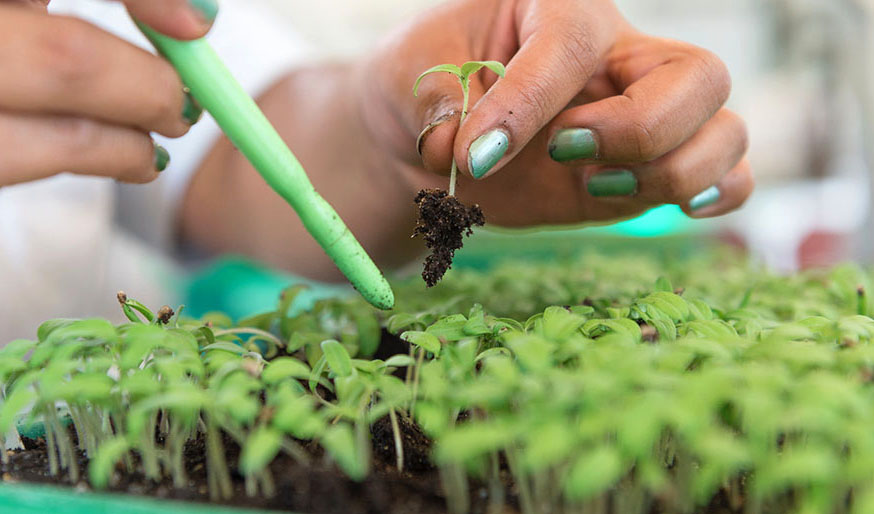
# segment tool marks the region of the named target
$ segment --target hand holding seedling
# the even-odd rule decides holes
[[[391,111],[371,111],[371,126],[393,123],[400,129],[389,143],[399,157],[411,166],[423,161],[426,170],[445,174],[455,159],[460,172],[459,196],[479,203],[490,223],[515,226],[582,222],[631,216],[659,203],[676,203],[695,216],[714,216],[738,207],[752,191],[752,180],[748,164],[743,160],[747,139],[743,120],[722,107],[729,94],[730,80],[724,64],[709,52],[688,44],[645,36],[631,27],[609,1],[548,0],[458,1],[424,18],[394,39],[371,64],[382,102],[395,106]],[[404,92],[420,73],[433,65],[492,59],[507,64],[506,77],[499,80],[494,73],[479,73],[470,80],[470,112],[459,128],[463,96],[450,72],[423,79],[416,99]]]
[[[741,205],[752,190],[752,177],[746,160],[747,134],[742,119],[722,107],[729,94],[730,80],[724,65],[711,53],[687,44],[647,36],[633,29],[608,0],[459,0],[439,7],[399,30],[363,59],[297,70],[264,94],[259,102],[308,171],[313,182],[381,266],[402,265],[422,252],[421,242],[408,238],[415,225],[413,199],[421,189],[447,189],[453,161],[457,164],[457,199],[466,204],[478,204],[489,224],[516,227],[614,220],[632,216],[662,203],[675,203],[695,217],[719,216]],[[215,147],[189,190],[182,213],[182,234],[210,249],[248,253],[315,278],[336,278],[335,271],[287,208],[262,185],[227,140]],[[440,64],[460,66],[469,61],[496,61],[507,65],[504,79],[486,68],[469,77],[469,116],[460,124],[464,95],[453,73],[435,73],[421,80],[417,98],[410,90],[421,73]],[[202,209],[209,201],[221,204],[223,209]]]
[[[83,21],[46,14],[46,0],[0,0],[0,23],[4,36],[0,51],[0,66],[4,71],[0,84],[0,180],[0,186],[35,180],[63,172],[71,172],[110,177],[129,182],[148,182],[168,165],[169,154],[151,141],[150,131],[171,137],[183,136],[200,115],[200,109],[186,94],[178,76],[168,63]],[[216,14],[216,3],[211,0],[128,0],[124,2],[133,15],[162,32],[177,38],[190,39],[201,37],[208,31]]]

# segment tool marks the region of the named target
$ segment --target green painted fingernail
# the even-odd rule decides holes
[[[219,8],[218,4],[216,0],[189,0],[190,6],[200,14],[206,22],[212,23],[217,16]]]
[[[561,129],[554,135],[549,145],[548,150],[552,159],[558,162],[564,162],[582,159],[594,159],[597,154],[597,145],[592,131],[588,129],[580,128]]]
[[[712,186],[700,193],[690,200],[689,206],[692,211],[698,210],[714,204],[719,200],[721,195],[719,190],[716,186]]]
[[[496,129],[481,136],[472,143],[469,150],[469,168],[474,178],[480,179],[500,161],[507,151],[509,142],[508,135],[501,130]]]
[[[162,172],[168,167],[170,160],[170,154],[165,148],[158,144],[154,142],[154,164],[155,168],[158,172]]]
[[[190,92],[186,90],[184,96],[184,103],[182,115],[186,122],[190,125],[196,124],[200,119],[203,113],[203,109],[190,94]]]
[[[590,195],[594,197],[629,196],[636,193],[638,184],[636,178],[632,172],[627,170],[611,170],[596,174],[589,178],[587,189]]]

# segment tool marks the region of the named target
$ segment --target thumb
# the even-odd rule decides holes
[[[423,127],[418,137],[416,146],[426,170],[439,174],[448,175],[452,164],[455,140],[462,120],[463,94],[456,77],[448,72],[427,76],[420,85],[417,106],[419,125]],[[470,81],[469,105],[473,105],[483,94],[483,86],[477,81]]]
[[[122,0],[127,7],[131,16],[152,28],[168,36],[178,39],[189,40],[203,37],[210,29],[218,13],[218,5],[217,0]]]

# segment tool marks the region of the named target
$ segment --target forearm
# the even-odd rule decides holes
[[[333,205],[352,231],[379,265],[389,267],[401,265],[422,249],[410,238],[415,220],[414,193],[424,179],[382,151],[363,121],[358,86],[358,71],[351,64],[334,64],[299,70],[286,77],[259,98],[259,104],[305,167],[316,189]],[[274,266],[317,279],[331,280],[340,278],[338,271],[308,234],[292,209],[264,183],[252,167],[227,139],[222,138],[212,150],[192,181],[180,212],[181,237],[209,251],[238,253],[256,258]]]

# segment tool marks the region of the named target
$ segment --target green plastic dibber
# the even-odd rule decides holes
[[[197,102],[210,113],[230,140],[251,163],[269,185],[294,208],[306,228],[360,294],[371,304],[381,309],[391,309],[394,304],[394,295],[386,279],[336,212],[313,187],[302,166],[254,101],[233,76],[206,40],[180,41],[163,35],[138,22],[138,26],[157,49],[175,68]]]

